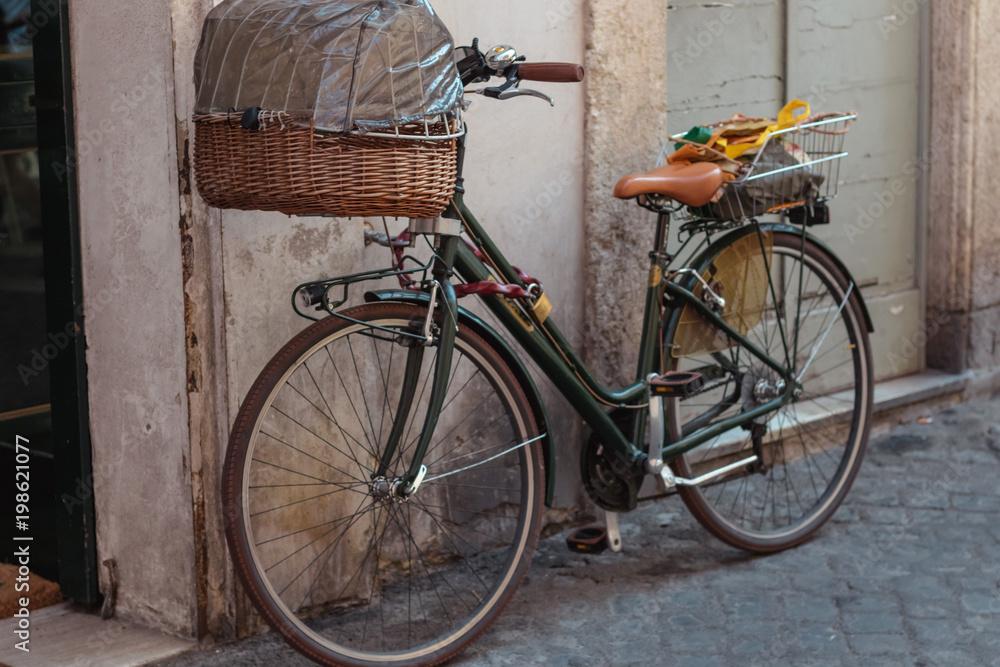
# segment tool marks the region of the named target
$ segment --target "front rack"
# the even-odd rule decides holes
[[[681,207],[674,216],[682,223],[707,222],[739,222],[765,215],[825,202],[837,196],[839,189],[840,160],[849,154],[843,150],[845,136],[858,115],[851,113],[836,115],[771,133],[750,161],[743,160],[736,178],[727,184],[720,199],[700,207]],[[684,135],[674,135],[670,141],[682,140]]]
[[[390,278],[401,279],[401,283],[420,285],[426,283],[434,258],[424,262],[408,254],[398,262],[389,267],[305,283],[295,288],[292,295],[292,304],[295,311],[301,317],[318,322],[320,318],[306,311],[314,311],[328,315],[342,317],[335,311],[349,301],[349,290],[352,285],[365,282],[373,282]]]

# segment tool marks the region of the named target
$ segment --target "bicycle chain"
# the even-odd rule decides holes
[[[721,380],[713,384],[709,384],[704,386],[695,392],[685,397],[681,398],[681,402],[708,392],[715,389],[726,385],[733,381],[732,377],[727,379]]]

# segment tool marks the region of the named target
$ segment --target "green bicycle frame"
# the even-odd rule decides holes
[[[662,283],[671,258],[665,253],[670,216],[663,212],[658,223],[655,248],[651,255],[651,275],[660,277],[659,281],[651,280],[647,290],[642,337],[635,383],[620,390],[609,389],[598,382],[555,324],[549,318],[539,318],[521,302],[498,295],[481,297],[484,303],[571,404],[614,457],[637,470],[644,469],[646,454],[643,447],[645,421],[642,417],[647,398],[645,377],[660,370],[659,339],[661,332],[660,300],[665,291],[681,307],[689,305],[749,353],[774,370],[787,382],[784,394],[765,404],[687,435],[663,448],[662,454],[665,461],[674,459],[729,430],[783,407],[792,399],[796,385],[792,371],[733,328],[689,289],[673,282]],[[492,280],[528,288],[464,203],[463,192],[459,191],[444,216],[462,221],[467,234],[501,275],[497,276],[467,245],[456,237],[442,237],[434,279],[444,286],[452,269],[467,283]],[[452,326],[443,326],[430,409],[408,475],[411,480],[416,479],[437,418],[434,406],[440,406],[446,392],[451,351],[443,348],[454,344],[454,332]],[[633,437],[628,439],[606,410],[609,406],[636,409],[638,415]],[[452,324],[451,315],[457,309],[453,289],[443,289],[443,322]]]
[[[601,384],[546,313],[540,316],[523,302],[498,295],[482,295],[481,300],[585,421],[613,457],[637,472],[645,472],[645,411],[648,400],[646,377],[661,372],[660,346],[661,326],[677,308],[691,307],[743,349],[779,374],[787,386],[782,395],[753,409],[716,423],[710,423],[733,404],[723,402],[716,414],[710,414],[674,443],[663,443],[662,458],[666,463],[730,430],[783,407],[792,400],[798,386],[794,374],[794,359],[789,359],[788,342],[781,330],[786,364],[776,360],[734,328],[686,286],[664,278],[673,259],[666,251],[671,217],[663,210],[658,218],[645,305],[641,342],[635,383],[616,391]],[[441,308],[440,331],[437,340],[438,352],[428,409],[406,478],[411,484],[421,477],[421,469],[448,388],[449,372],[457,328],[458,303],[450,278],[456,273],[466,283],[493,281],[529,288],[464,203],[464,140],[458,140],[458,175],[453,201],[441,216],[460,221],[470,241],[490,263],[483,262],[472,249],[457,236],[439,235],[431,268],[437,303]],[[636,413],[630,439],[615,422],[606,408],[633,409]],[[399,435],[394,427],[379,467],[379,474],[385,473],[398,447]],[[404,387],[397,414],[408,414],[412,403],[413,387]],[[408,365],[418,365],[423,351],[410,349]],[[662,300],[669,302],[661,317]]]

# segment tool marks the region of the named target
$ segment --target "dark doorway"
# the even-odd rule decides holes
[[[72,166],[72,113],[67,0],[0,0],[0,269],[0,425],[0,455],[13,464],[16,443],[27,444],[30,458],[29,521],[16,525],[13,488],[0,501],[0,511],[8,518],[1,531],[3,561],[11,561],[16,536],[30,540],[31,568],[38,575],[59,583],[66,597],[85,603],[97,602],[92,485],[85,382],[83,315],[75,189]],[[15,482],[13,472],[4,487]]]

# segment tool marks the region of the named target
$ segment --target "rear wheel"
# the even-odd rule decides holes
[[[492,347],[463,325],[458,332],[447,394],[424,464],[428,472],[417,493],[405,499],[393,490],[409,468],[413,448],[425,417],[437,353],[402,333],[424,319],[426,310],[403,304],[377,304],[344,311],[356,323],[332,317],[315,324],[287,344],[261,373],[240,410],[230,441],[224,472],[227,539],[240,577],[257,610],[296,650],[325,665],[430,665],[450,658],[474,641],[500,614],[525,574],[536,544],[542,503],[542,463],[539,443],[519,446],[539,435],[528,401],[512,372]],[[386,443],[395,430],[402,438],[385,476],[375,474]],[[399,400],[409,381],[414,389],[408,413]]]
[[[699,522],[717,537],[734,546],[759,553],[785,549],[806,540],[829,519],[846,496],[859,469],[870,430],[873,390],[871,350],[859,292],[824,250],[792,233],[772,232],[773,254],[769,262],[771,281],[762,315],[745,336],[778,361],[794,358],[802,389],[788,405],[759,419],[754,430],[734,429],[691,451],[671,464],[679,476],[693,478],[758,454],[762,463],[742,468],[701,488],[680,487],[680,495]],[[673,440],[773,400],[783,387],[776,373],[739,346],[693,356],[667,359],[669,370],[697,370],[710,378],[703,393],[684,400],[671,399],[666,410]],[[676,313],[666,330],[666,343],[674,343],[681,316]]]

